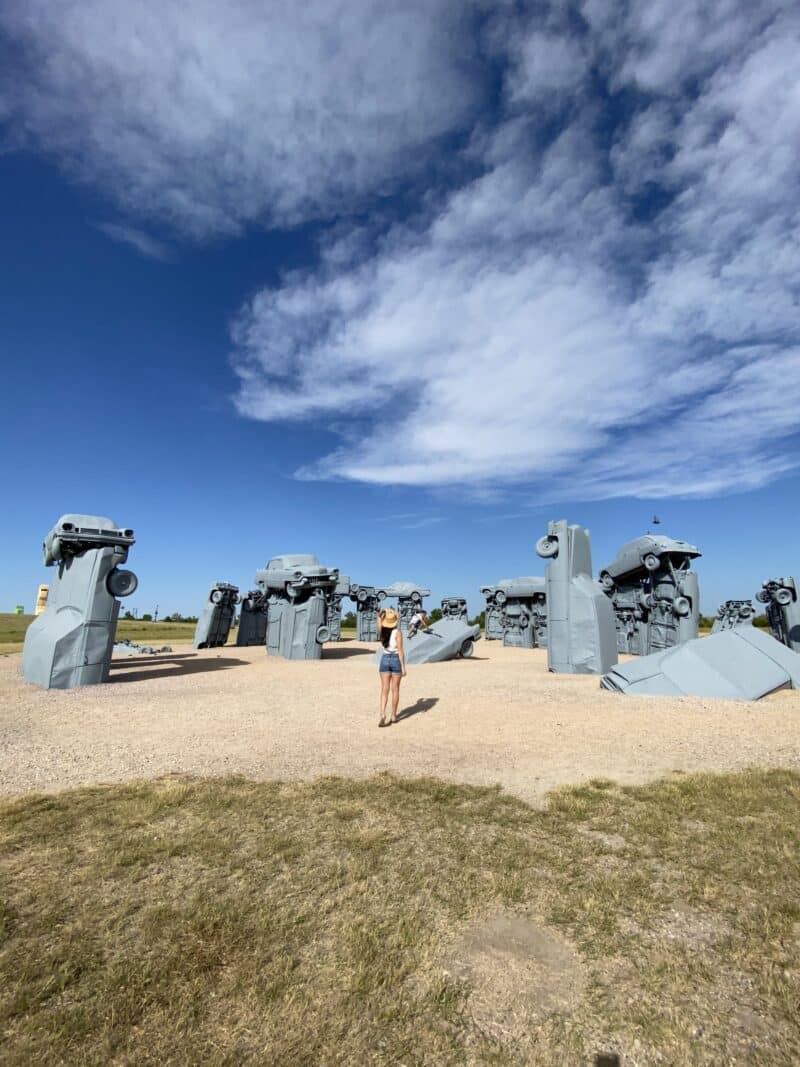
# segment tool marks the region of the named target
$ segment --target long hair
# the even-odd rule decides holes
[[[388,627],[382,626],[380,633],[380,640],[384,648],[387,649],[391,635],[397,627]]]

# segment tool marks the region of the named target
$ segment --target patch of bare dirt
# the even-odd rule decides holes
[[[524,1042],[532,1024],[541,1023],[554,1014],[565,1016],[572,1013],[581,999],[584,985],[584,970],[575,948],[549,927],[532,919],[516,915],[500,914],[492,917],[469,930],[455,949],[447,970],[470,985],[469,1010],[477,1029],[498,1041]]]

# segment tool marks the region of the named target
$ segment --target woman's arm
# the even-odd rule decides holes
[[[406,666],[404,650],[403,635],[398,628],[396,642],[396,649],[400,659],[403,675],[406,675]]]

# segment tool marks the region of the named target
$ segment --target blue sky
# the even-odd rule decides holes
[[[800,15],[795,4],[653,0],[649,5],[416,2],[309,2],[301,15],[273,2],[189,0],[66,0],[7,0],[0,14],[0,340],[4,365],[3,418],[6,518],[0,538],[0,609],[33,604],[44,532],[66,510],[104,514],[137,532],[129,563],[141,580],[132,602],[141,611],[195,611],[212,579],[249,586],[255,570],[277,552],[311,551],[361,582],[419,581],[441,594],[465,594],[476,612],[481,583],[544,569],[532,547],[549,519],[562,516],[591,527],[596,569],[659,513],[664,531],[697,544],[704,611],[728,597],[751,597],[764,578],[798,571],[796,529],[800,480],[800,167]]]

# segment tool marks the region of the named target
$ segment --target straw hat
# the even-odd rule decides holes
[[[398,616],[395,610],[391,608],[388,608],[382,611],[382,625],[386,628],[392,628],[397,626],[398,622]]]

